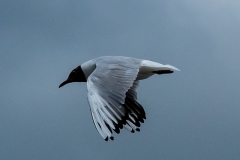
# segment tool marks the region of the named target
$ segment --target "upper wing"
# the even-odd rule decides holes
[[[109,138],[113,139],[112,134],[112,128],[115,132],[119,133],[119,129],[129,127],[135,127],[128,124],[130,111],[132,113],[128,106],[132,105],[131,99],[135,101],[136,99],[136,89],[138,82],[135,80],[138,74],[139,70],[140,62],[133,59],[120,60],[116,59],[112,60],[106,59],[101,59],[96,62],[96,68],[92,74],[88,78],[87,83],[88,95],[88,99],[91,110],[91,114],[95,125],[98,131],[102,137],[106,140]],[[128,105],[125,104],[126,95],[130,100]],[[134,123],[135,121],[134,114],[132,118],[133,119],[130,123]]]

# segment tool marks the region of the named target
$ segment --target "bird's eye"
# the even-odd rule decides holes
[[[70,76],[74,76],[76,73],[77,72],[73,71],[70,73]]]

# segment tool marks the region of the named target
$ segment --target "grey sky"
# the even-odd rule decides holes
[[[240,64],[240,1],[234,0],[204,0],[192,1],[188,0],[174,1],[115,0],[92,1],[60,0],[25,1],[3,0],[0,3],[0,68],[1,73],[0,84],[0,159],[7,160],[40,160],[47,159],[55,160],[96,159],[120,159],[211,160],[240,159],[240,84]],[[93,58],[104,55],[120,55],[152,60],[165,64],[168,63],[182,70],[171,75],[155,76],[141,82],[138,91],[139,102],[144,106],[147,116],[146,122],[142,125],[140,133],[132,133],[122,130],[121,134],[115,136],[115,141],[105,142],[98,133],[92,122],[87,101],[86,84],[82,83],[68,85],[58,90],[58,85],[66,78],[71,70],[82,63]]]

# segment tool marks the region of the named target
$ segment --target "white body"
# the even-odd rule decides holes
[[[143,60],[127,57],[115,57],[107,56],[97,58],[84,63],[81,66],[87,80],[88,98],[89,103],[91,110],[91,114],[95,125],[98,131],[102,137],[106,140],[109,138],[113,139],[112,133],[111,129],[115,131],[121,129],[121,125],[122,126],[129,131],[134,132],[134,130],[138,131],[140,126],[139,121],[143,123],[143,120],[145,116],[145,111],[137,101],[137,96],[136,89],[139,83],[139,80],[145,79],[153,75],[155,71],[168,70],[173,71],[178,69],[170,65],[165,65],[147,60]]]
[[[174,70],[178,71],[180,70],[175,67],[170,65],[165,65],[155,62],[147,60],[145,60],[135,59],[138,60],[140,63],[139,70],[137,78],[137,80],[140,80],[145,79],[153,75],[155,73],[151,73],[154,71],[163,70],[170,70],[174,71]],[[91,73],[95,70],[96,66],[96,62],[98,58],[86,62],[81,65],[81,66],[86,77],[87,79]],[[118,59],[126,58],[133,59],[129,57],[125,57],[117,56],[113,58],[120,58]],[[103,58],[105,57],[101,57],[99,58]],[[111,56],[106,56],[109,57]]]

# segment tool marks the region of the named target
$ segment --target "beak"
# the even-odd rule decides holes
[[[67,79],[68,80],[66,80],[59,85],[59,88],[71,82]]]

